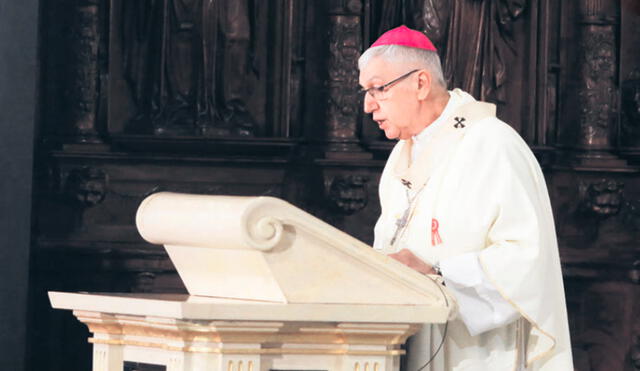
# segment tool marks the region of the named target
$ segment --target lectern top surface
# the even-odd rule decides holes
[[[180,294],[138,294],[49,292],[52,308],[78,311],[166,318],[180,320],[228,321],[233,320],[269,321],[352,322],[383,323],[445,323],[449,312],[448,308],[427,305],[359,304],[278,303],[195,296]]]

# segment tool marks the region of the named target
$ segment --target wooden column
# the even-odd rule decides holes
[[[327,146],[325,154],[326,158],[371,158],[371,154],[363,152],[359,144],[359,115],[361,103],[358,90],[358,73],[357,61],[360,56],[362,48],[362,0],[334,0],[330,2],[329,17],[329,52],[328,79],[327,130],[326,134]]]
[[[72,66],[68,89],[69,118],[71,125],[68,142],[75,143],[101,143],[97,121],[99,75],[98,68],[98,49],[100,41],[99,24],[99,0],[79,0],[74,8],[73,23],[69,41],[71,45],[69,60]]]
[[[616,39],[616,34],[619,22],[619,3],[606,0],[580,0],[579,5],[579,27],[578,25],[580,51],[579,60],[579,79],[577,95],[579,112],[578,119],[576,148],[578,152],[575,157],[576,164],[592,167],[624,166],[626,162],[617,158],[612,152],[615,146],[615,140],[618,128],[617,119],[617,95],[618,49]]]

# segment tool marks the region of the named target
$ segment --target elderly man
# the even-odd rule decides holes
[[[458,316],[445,325],[426,326],[409,344],[408,371],[427,370],[471,370],[475,371],[526,370],[562,371],[573,370],[563,285],[552,213],[543,174],[528,146],[511,127],[495,117],[495,105],[479,102],[462,90],[447,91],[439,58],[433,45],[424,34],[402,26],[383,34],[359,59],[360,83],[364,92],[364,111],[370,113],[388,139],[399,139],[388,160],[380,181],[381,215],[376,225],[374,247],[421,273],[441,275],[447,287],[457,300]]]

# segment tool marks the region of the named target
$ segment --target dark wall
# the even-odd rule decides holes
[[[17,2],[3,2],[0,8],[0,206],[0,370],[22,370],[24,366],[25,345],[27,322],[28,264],[29,260],[31,225],[31,203],[33,152],[33,144],[36,116],[37,42],[38,0],[28,0]]]

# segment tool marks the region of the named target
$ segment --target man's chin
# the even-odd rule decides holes
[[[399,134],[396,132],[394,132],[384,131],[385,135],[386,138],[392,140],[397,139],[399,138]]]

